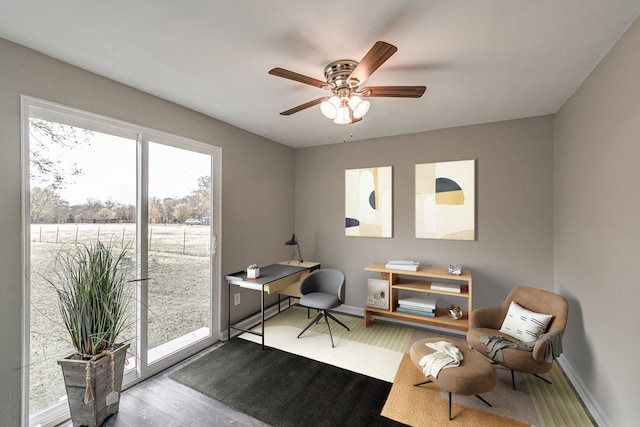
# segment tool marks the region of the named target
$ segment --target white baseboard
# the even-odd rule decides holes
[[[566,358],[560,357],[557,361],[562,368],[573,386],[596,423],[600,427],[609,427],[612,425],[608,420],[592,395],[580,379],[571,365]]]
[[[336,311],[335,309],[336,312],[358,317],[363,317],[364,315],[364,309],[361,307],[352,306],[346,305],[341,305]]]

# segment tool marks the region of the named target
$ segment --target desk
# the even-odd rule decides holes
[[[247,279],[245,270],[224,276],[229,285],[228,292],[228,317],[229,339],[231,339],[231,329],[234,329],[254,334],[262,337],[262,346],[264,350],[265,295],[265,294],[278,293],[278,310],[280,310],[280,294],[284,295],[297,297],[301,296],[298,289],[299,281],[310,272],[316,269],[320,268],[320,264],[313,262],[300,262],[293,261],[289,264],[285,261],[264,267],[260,267],[260,277],[253,279]],[[261,317],[261,333],[244,328],[231,324],[231,286],[238,286],[242,288],[250,289],[260,291],[261,297],[261,305],[260,309]]]

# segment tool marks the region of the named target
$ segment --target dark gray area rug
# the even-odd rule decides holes
[[[262,349],[260,345],[241,339],[235,339],[196,360],[170,375],[170,378],[219,401],[223,402],[262,421],[277,427],[313,426],[404,426],[380,415],[392,385],[387,382],[272,348]]]

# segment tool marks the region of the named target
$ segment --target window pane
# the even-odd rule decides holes
[[[67,245],[94,242],[98,240],[135,247],[136,141],[48,121],[31,118],[30,123],[30,194],[31,237],[30,248],[31,273],[30,358],[30,416],[58,403],[66,395],[61,371],[56,361],[74,352],[61,321],[56,294],[42,277],[55,277],[53,262],[56,252]],[[135,323],[122,336],[123,340],[135,338]],[[131,303],[132,314],[136,306]]]
[[[211,156],[156,143],[149,143],[149,275],[151,279],[148,283],[148,332],[149,364],[210,334],[211,269],[210,265],[211,183]]]

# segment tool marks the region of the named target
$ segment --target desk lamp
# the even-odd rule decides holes
[[[299,260],[299,264],[303,262],[299,244],[296,237],[295,233],[294,232],[291,239],[287,240],[284,244],[289,246],[293,245],[297,246],[296,247],[289,260],[287,264],[288,264],[297,256]]]

